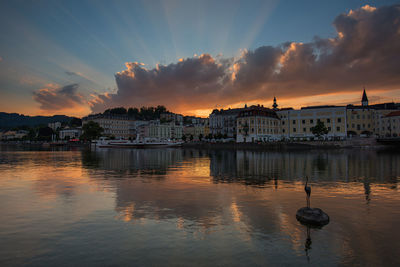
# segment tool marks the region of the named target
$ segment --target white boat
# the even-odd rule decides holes
[[[168,147],[175,147],[179,146],[183,144],[183,142],[179,141],[166,140],[164,141],[148,139],[140,140],[141,139],[131,140],[109,140],[101,139],[94,142],[96,147],[103,148],[147,148]]]

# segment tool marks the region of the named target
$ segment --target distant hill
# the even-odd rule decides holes
[[[26,116],[21,114],[0,112],[0,129],[9,129],[14,127],[23,126],[28,126],[32,127],[40,125],[46,125],[51,122],[59,122],[63,123],[63,122],[67,123],[71,121],[74,117],[70,117],[65,115],[43,116]]]

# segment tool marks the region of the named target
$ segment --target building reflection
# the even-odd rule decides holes
[[[99,169],[111,171],[116,171],[122,173],[137,173],[161,175],[165,175],[170,167],[178,166],[182,161],[184,154],[182,150],[172,149],[137,149],[133,150],[127,149],[101,149],[94,151],[86,150],[82,152],[82,162],[85,167],[89,169]]]
[[[311,177],[314,182],[318,181],[323,182],[363,182],[365,185],[366,195],[370,194],[369,182],[375,182],[392,184],[392,187],[397,188],[397,178],[400,174],[400,155],[396,154],[379,153],[373,150],[369,151],[332,151],[282,152],[243,151],[239,150],[237,151],[210,151],[210,158],[211,159],[210,168],[211,174],[215,182],[237,182],[254,185],[263,185],[273,180],[274,186],[277,187],[278,180],[291,181],[301,180],[305,175]]]
[[[373,151],[314,151],[272,152],[228,150],[164,149],[149,150],[119,150],[93,151],[86,155],[82,152],[83,165],[88,171],[90,177],[98,183],[102,181],[114,194],[116,218],[134,224],[170,223],[172,231],[182,231],[187,235],[200,236],[221,231],[228,231],[237,238],[255,243],[259,240],[278,247],[287,246],[308,258],[312,262],[311,252],[318,255],[321,245],[337,248],[346,247],[344,262],[348,262],[357,253],[367,254],[373,249],[373,244],[383,242],[381,236],[369,237],[368,230],[381,221],[385,221],[384,232],[389,232],[391,217],[383,209],[376,209],[374,205],[368,206],[369,212],[376,215],[365,218],[365,207],[359,205],[359,199],[369,202],[373,200],[373,191],[380,187],[387,191],[397,189],[397,179],[400,175],[400,155]],[[302,178],[308,174],[314,183],[319,183],[317,197],[324,200],[323,209],[328,211],[336,221],[323,231],[314,231],[300,226],[294,215],[297,209],[303,205],[304,196]],[[338,184],[346,187],[332,193],[335,197],[328,198],[323,194],[334,189]],[[392,206],[396,199],[382,199]],[[352,235],[353,231],[358,238],[346,239],[345,235]],[[366,224],[353,223],[362,217]],[[377,259],[371,258],[370,262],[378,262]],[[352,195],[351,198],[340,197],[347,195]],[[311,233],[313,237],[311,246]],[[325,240],[329,240],[328,246]]]

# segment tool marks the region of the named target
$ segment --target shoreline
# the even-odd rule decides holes
[[[272,150],[276,151],[280,150],[284,151],[289,150],[298,150],[339,149],[394,149],[399,147],[399,144],[388,143],[386,144],[379,143],[374,139],[352,139],[354,140],[336,141],[309,141],[287,142],[254,143],[244,143],[228,142],[224,143],[220,142],[190,142],[184,143],[179,147],[184,148],[211,149],[229,149],[234,150],[238,149],[243,150]],[[14,141],[8,142],[0,141],[0,146],[31,148],[43,149],[52,148],[56,148],[60,149],[65,148],[90,148],[91,144],[89,143],[62,143],[40,142],[16,142]]]

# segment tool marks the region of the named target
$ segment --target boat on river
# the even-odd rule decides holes
[[[170,147],[175,147],[180,146],[184,143],[180,141],[166,140],[142,139],[143,140],[104,140],[100,139],[93,142],[91,143],[94,143],[96,147],[101,148],[149,148]]]

